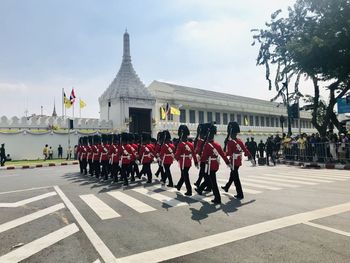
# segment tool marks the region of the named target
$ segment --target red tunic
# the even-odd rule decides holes
[[[171,165],[173,162],[174,158],[174,154],[175,148],[173,144],[171,143],[164,143],[161,148],[160,152],[159,156],[160,155],[161,164],[164,165],[164,164],[169,165]]]
[[[129,144],[123,144],[119,146],[117,158],[119,160],[119,164],[130,164],[132,158],[135,158],[134,154]]]
[[[92,154],[93,156],[92,147],[91,145],[87,146],[86,145],[87,156],[87,160],[92,160]]]
[[[155,156],[154,146],[151,144],[143,144],[140,149],[139,155],[140,157],[140,163],[143,164],[147,164],[152,162]]]
[[[110,145],[108,144],[103,144],[102,146],[101,144],[99,148],[100,152],[100,163],[101,161],[105,161],[109,160],[109,156],[108,156]]]
[[[93,145],[92,148],[92,160],[95,161],[99,161],[100,153],[100,146],[99,144],[97,145]]]
[[[110,144],[109,150],[110,164],[118,163],[119,161],[117,157],[118,157],[118,145],[116,144],[112,144],[111,146]]]
[[[86,160],[87,154],[87,146],[85,146],[81,145],[78,149],[79,154],[78,156],[80,157],[78,157],[80,161],[85,160]]]
[[[218,143],[214,141],[209,141],[211,142],[207,142],[204,146],[201,162],[207,162],[207,172],[211,171],[215,171],[215,172],[219,169],[220,161],[220,155],[227,165],[230,163],[228,159],[222,149],[219,143]]]
[[[235,140],[231,139],[228,140],[227,144],[227,148],[226,155],[229,156],[230,160],[230,163],[235,166],[241,166],[242,164],[242,152],[246,153],[245,154],[245,156],[247,156],[251,157],[251,155],[249,151],[246,147],[245,145],[240,139],[236,138]]]
[[[197,160],[195,156],[193,143],[189,142],[179,142],[176,153],[175,152],[175,157],[178,161],[181,169],[187,168],[191,167],[192,163],[192,157],[196,166],[197,164]]]

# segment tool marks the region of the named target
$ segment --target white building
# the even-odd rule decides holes
[[[131,63],[129,33],[124,33],[124,43],[122,64],[117,75],[105,92],[99,97],[100,109],[100,120],[112,121],[114,129],[121,131],[128,131],[138,133],[142,131],[150,131],[154,136],[159,130],[168,129],[175,133],[180,123],[184,123],[188,125],[191,130],[196,130],[198,123],[216,121],[219,132],[225,132],[228,121],[236,121],[242,125],[242,131],[251,134],[261,134],[266,136],[268,134],[281,132],[280,115],[286,116],[286,108],[277,103],[245,97],[177,85],[158,81],[153,81],[147,89],[136,73]],[[311,124],[311,115],[306,112],[301,112],[300,124],[298,120],[292,122],[293,133],[299,133],[299,124],[302,131],[308,133],[315,132]],[[160,111],[161,107],[165,107],[167,103],[180,109],[180,116],[171,116],[166,120],[162,120]]]

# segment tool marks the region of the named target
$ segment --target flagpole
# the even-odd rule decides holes
[[[66,115],[64,113],[64,107],[65,109],[64,104],[64,88],[62,88],[62,95],[61,93],[62,97],[62,116]]]
[[[72,107],[73,115],[73,119],[74,117],[74,103],[73,101]]]

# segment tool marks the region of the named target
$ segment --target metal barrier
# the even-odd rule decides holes
[[[350,143],[338,142],[329,142],[315,143],[307,142],[304,144],[299,144],[293,140],[291,143],[286,144],[282,144],[281,148],[282,152],[282,157],[287,160],[298,161],[310,162],[333,163],[340,163],[345,164],[350,163]]]

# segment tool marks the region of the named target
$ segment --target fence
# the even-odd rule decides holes
[[[282,156],[287,160],[299,161],[310,162],[333,163],[340,163],[345,164],[350,163],[350,143],[332,142],[312,143],[308,143],[301,145],[295,142],[282,146]]]

